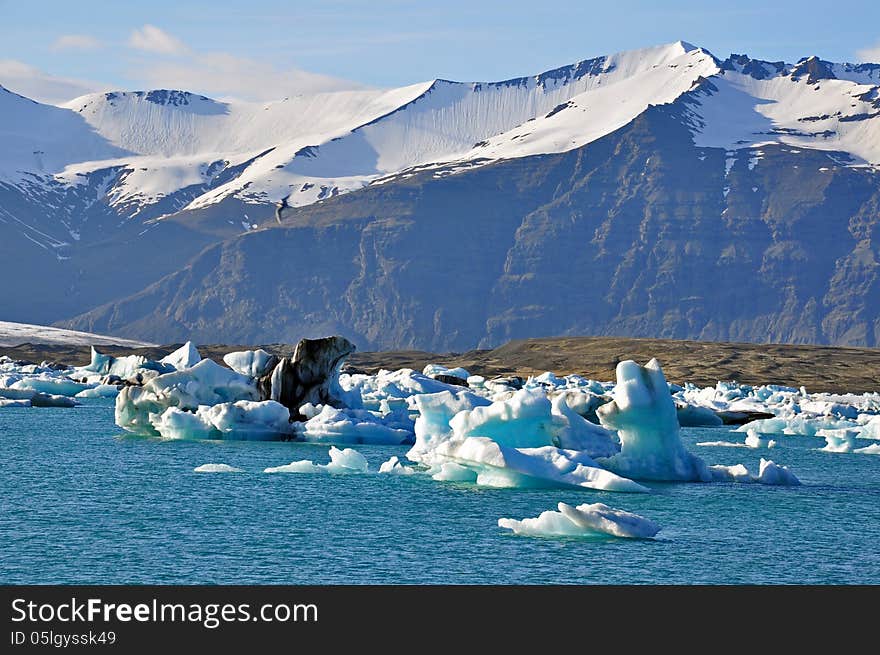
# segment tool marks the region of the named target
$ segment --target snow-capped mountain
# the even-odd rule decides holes
[[[0,206],[0,231],[9,236],[0,251],[27,260],[35,286],[62,282],[49,301],[36,302],[32,290],[7,291],[9,318],[46,321],[70,317],[84,309],[137,292],[146,284],[173,273],[206,246],[274,225],[274,205],[281,200],[293,209],[284,211],[286,225],[333,221],[320,206],[353,191],[359,200],[331,207],[360,207],[355,214],[369,219],[391,210],[375,200],[380,189],[389,198],[414,181],[425,189],[433,182],[458,177],[469,190],[479,171],[519,162],[517,170],[540,168],[551,155],[598,152],[602,144],[660,112],[682,129],[676,142],[665,147],[690,152],[704,167],[717,160],[718,173],[701,192],[717,199],[719,220],[732,220],[741,164],[751,176],[784,153],[787,165],[798,167],[797,159],[823,162],[812,171],[811,187],[826,188],[826,174],[846,170],[876,183],[880,162],[880,64],[838,64],[811,57],[795,63],[757,61],[741,54],[721,60],[702,48],[681,42],[587,60],[529,77],[489,83],[468,83],[434,80],[402,88],[295,95],[269,103],[223,102],[181,91],[114,92],[84,96],[59,107],[41,105],[0,88]],[[462,341],[438,342],[415,332],[399,339],[400,344],[472,345],[494,330],[483,317],[483,337],[475,327]],[[772,191],[766,180],[748,187],[754,212]],[[622,151],[615,161],[622,166],[635,166]],[[454,189],[438,200],[454,206]],[[106,267],[126,269],[124,275],[106,275]],[[198,309],[192,319],[214,325]],[[144,325],[130,334],[152,338]],[[541,190],[545,201],[563,190]],[[181,332],[194,325],[178,317]],[[584,210],[603,199],[589,196]],[[801,339],[782,330],[778,339]],[[689,180],[681,180],[682,192],[690,192]],[[121,320],[112,331],[126,333]],[[745,330],[740,338],[761,338]],[[96,246],[112,260],[96,256]],[[384,347],[398,342],[372,341]],[[644,174],[651,161],[639,163]]]

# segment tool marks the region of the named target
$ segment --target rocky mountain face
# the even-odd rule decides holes
[[[494,346],[511,338],[583,334],[876,346],[880,339],[879,228],[880,218],[880,65],[830,63],[812,56],[792,65],[734,55],[723,61],[699,47],[678,43],[588,60],[538,75],[494,83],[428,82],[398,89],[321,94],[256,105],[169,91],[99,93],[56,107],[38,104],[0,87],[0,255],[8,281],[0,290],[1,319],[43,323],[158,342],[268,343],[342,333],[362,349],[415,348],[442,351]]]
[[[105,305],[64,324],[71,327],[171,342],[185,334],[197,339],[250,343],[341,333],[366,349],[419,348],[440,351],[485,347],[527,335],[597,334],[721,340],[876,345],[880,336],[880,287],[877,262],[880,233],[880,176],[875,169],[840,165],[841,153],[797,149],[777,144],[733,151],[695,146],[679,107],[652,107],[627,126],[587,146],[566,153],[511,160],[456,174],[419,173],[296,210],[285,226],[253,232],[211,246],[183,268],[129,298]]]

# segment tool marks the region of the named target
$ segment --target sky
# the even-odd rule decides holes
[[[88,92],[117,89],[179,88],[223,99],[273,100],[295,93],[364,87],[396,87],[437,78],[465,81],[493,81],[528,75],[603,54],[683,40],[705,48],[722,59],[733,51],[768,60],[794,61],[813,54],[832,61],[880,61],[880,0],[709,0],[669,2],[626,0],[595,2],[572,0],[446,0],[427,2],[392,0],[250,0],[246,2],[163,0],[136,2],[77,0],[0,0],[0,85],[44,102],[60,103]]]

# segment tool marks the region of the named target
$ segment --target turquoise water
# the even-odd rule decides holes
[[[113,423],[113,401],[90,400],[75,409],[7,408],[0,410],[0,499],[0,583],[267,583],[878,583],[880,572],[880,456],[815,452],[822,439],[783,436],[775,450],[693,447],[694,441],[743,439],[722,429],[685,429],[686,444],[709,463],[745,464],[755,472],[761,455],[791,467],[805,485],[792,488],[729,484],[654,484],[650,496],[567,490],[482,489],[432,481],[426,476],[265,474],[261,470],[299,459],[327,462],[327,447],[292,443],[162,441],[121,435]],[[655,541],[544,539],[514,536],[496,526],[498,517],[532,517],[558,503],[601,502],[641,514],[664,526]],[[358,447],[375,469],[392,454],[403,455],[405,447]],[[192,468],[208,462],[223,462],[246,470],[241,474],[195,474]]]

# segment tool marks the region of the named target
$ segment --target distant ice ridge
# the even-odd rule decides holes
[[[589,537],[608,536],[643,539],[652,538],[660,531],[660,526],[654,522],[635,514],[609,507],[603,503],[585,504],[574,507],[560,501],[557,511],[544,511],[538,517],[519,520],[508,518],[499,518],[498,523],[499,527],[508,529],[519,535],[550,537],[558,536],[575,537]]]

